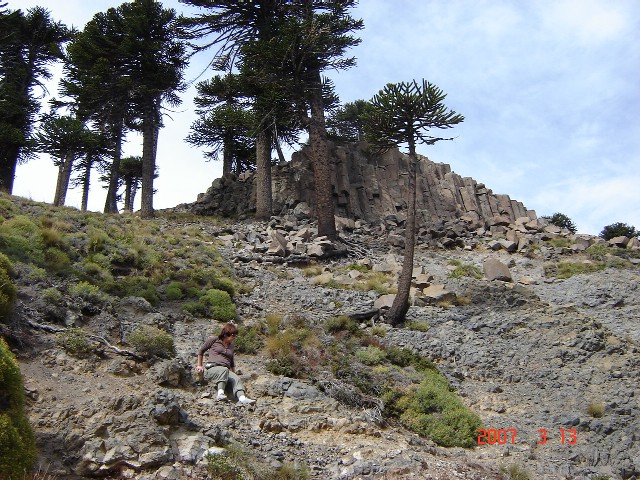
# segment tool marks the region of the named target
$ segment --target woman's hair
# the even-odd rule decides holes
[[[222,328],[222,329],[218,337],[221,340],[227,337],[229,337],[233,335],[237,335],[238,331],[238,329],[235,324],[231,323],[226,323]]]

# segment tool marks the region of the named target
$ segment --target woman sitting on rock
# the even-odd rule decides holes
[[[250,404],[255,401],[245,396],[244,387],[240,378],[235,372],[234,352],[233,341],[237,336],[238,330],[235,324],[228,323],[223,326],[220,335],[207,338],[204,343],[198,351],[196,371],[199,375],[204,372],[204,378],[209,382],[217,386],[217,400],[225,400],[228,398],[227,394],[231,395],[237,398],[240,403],[245,404]],[[203,365],[204,354],[208,351],[208,361]]]

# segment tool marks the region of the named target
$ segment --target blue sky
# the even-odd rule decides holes
[[[455,173],[472,178],[497,192],[522,202],[540,216],[561,212],[573,219],[581,233],[598,234],[604,226],[621,220],[640,229],[640,3],[636,0],[362,0],[353,15],[364,20],[362,43],[351,52],[358,58],[357,66],[347,71],[326,73],[333,79],[343,102],[370,98],[387,83],[427,79],[447,93],[446,105],[465,116],[465,122],[449,132],[457,139],[417,149],[433,161],[450,164]],[[195,200],[221,173],[220,162],[205,162],[200,151],[182,142],[194,118],[191,88],[160,134],[158,157],[160,176],[155,183],[154,207],[164,208]],[[37,4],[47,7],[55,19],[81,28],[96,12],[122,2],[103,0],[8,0],[9,8],[28,8]],[[56,171],[50,159],[43,158],[18,167],[14,193],[41,201],[52,202]],[[102,210],[105,192],[96,185],[90,195],[90,209]],[[205,54],[197,58],[187,73],[187,80],[193,80],[203,69],[207,59]],[[132,136],[124,152],[133,155],[141,154],[140,140]],[[174,0],[166,0],[164,5],[186,13],[193,12]],[[79,206],[80,191],[70,191],[67,204]]]

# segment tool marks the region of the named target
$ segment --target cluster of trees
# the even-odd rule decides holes
[[[273,149],[283,161],[280,144],[293,142],[306,131],[312,157],[319,234],[336,239],[328,139],[367,141],[379,151],[407,144],[410,157],[405,259],[396,302],[390,313],[393,325],[401,322],[407,310],[415,240],[416,146],[449,139],[429,134],[432,129],[448,129],[465,119],[444,106],[445,93],[428,81],[389,84],[371,99],[340,105],[332,82],[322,75],[328,69],[346,69],[355,65],[355,58],[345,54],[361,40],[353,35],[364,25],[349,14],[357,0],[236,1],[228,0],[181,0],[200,9],[202,13],[186,19],[156,0],[135,0],[96,14],[82,31],[72,31],[50,19],[48,12],[40,7],[27,11],[9,11],[0,3],[0,115],[0,187],[11,193],[16,164],[37,151],[49,153],[60,169],[54,203],[62,206],[74,171],[73,185],[83,187],[83,206],[86,210],[91,170],[96,168],[109,187],[104,212],[117,212],[118,190],[124,186],[125,208],[131,210],[136,190],[142,186],[141,216],[153,217],[153,179],[157,176],[155,158],[164,105],[175,106],[180,103],[179,93],[186,87],[182,77],[191,55],[212,50],[210,65],[217,74],[197,85],[196,110],[198,116],[186,141],[207,148],[206,156],[223,159],[223,175],[255,169],[257,181],[256,219],[268,218],[272,214],[271,170]],[[38,132],[31,134],[39,107],[32,91],[50,76],[46,66],[62,59],[65,73],[59,87],[60,99],[51,102],[51,112],[41,118]],[[122,140],[129,131],[142,132],[142,156],[122,159]]]
[[[51,19],[48,11],[41,7],[32,8],[25,13],[20,10],[9,11],[4,4],[0,5],[0,143],[0,187],[11,194],[16,165],[38,152],[50,153],[59,169],[54,204],[63,205],[73,171],[78,172],[73,184],[83,187],[83,208],[86,209],[91,169],[96,168],[109,184],[104,212],[117,212],[118,190],[125,185],[125,208],[130,208],[137,188],[142,187],[142,216],[153,216],[153,180],[156,175],[156,148],[164,104],[174,106],[181,103],[177,93],[184,88],[183,73],[187,63],[187,36],[180,25],[181,19],[174,10],[163,8],[161,3],[154,0],[136,0],[95,15],[82,31],[72,31],[62,24]],[[59,88],[61,99],[51,101],[51,112],[40,118],[38,132],[32,134],[40,107],[35,89],[44,87],[43,82],[51,77],[48,67],[55,61],[63,61],[64,75]],[[121,145],[128,131],[141,131],[143,140],[141,162],[132,157],[123,162]]]

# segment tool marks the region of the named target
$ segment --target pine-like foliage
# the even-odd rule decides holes
[[[372,99],[365,115],[366,137],[372,146],[382,151],[405,144],[409,146],[409,190],[407,202],[407,218],[405,228],[405,247],[402,271],[399,278],[398,291],[392,306],[387,315],[388,320],[393,326],[403,322],[409,307],[409,296],[412,274],[416,227],[415,209],[416,197],[416,143],[431,145],[438,141],[452,139],[431,135],[431,129],[448,129],[464,121],[464,117],[447,108],[443,103],[446,96],[438,87],[424,80],[420,83],[415,81],[396,84],[388,84],[377,94]]]

